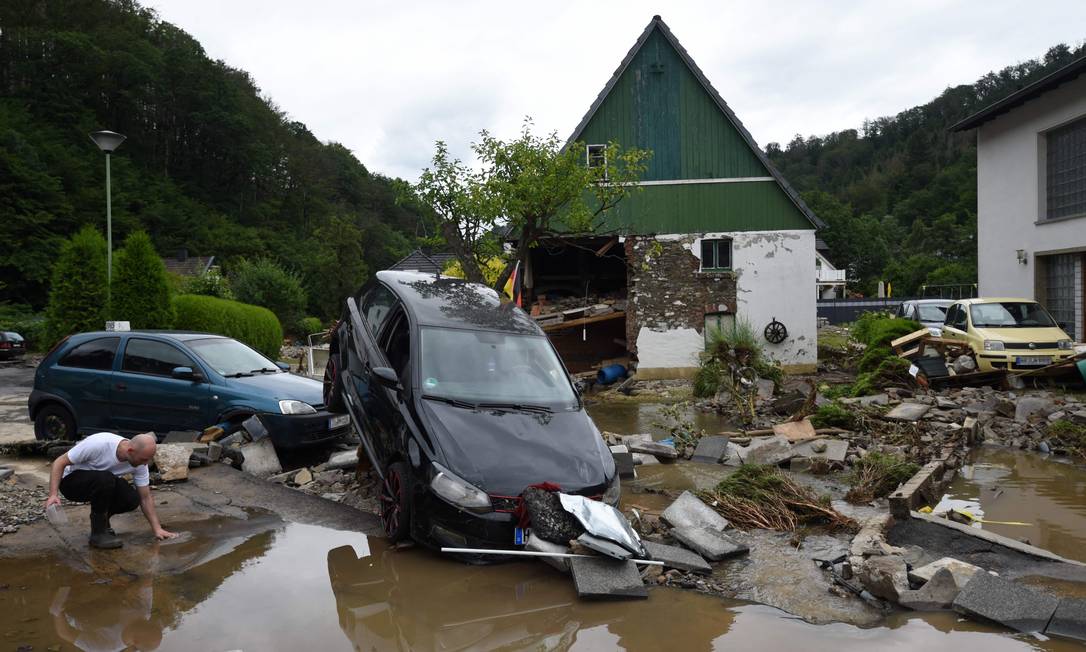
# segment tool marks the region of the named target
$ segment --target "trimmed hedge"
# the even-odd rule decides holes
[[[263,307],[202,295],[177,295],[173,301],[176,314],[174,327],[179,330],[201,331],[229,336],[247,344],[274,360],[278,360],[283,337],[282,328],[274,313]]]

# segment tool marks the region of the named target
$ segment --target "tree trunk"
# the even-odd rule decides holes
[[[450,221],[445,221],[441,223],[442,232],[446,242],[459,261],[466,280],[477,283],[485,283],[485,278],[472,252],[464,242],[454,223]]]

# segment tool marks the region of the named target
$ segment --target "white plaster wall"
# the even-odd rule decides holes
[[[980,296],[1009,296],[1034,298],[1035,255],[1047,252],[1086,249],[1086,217],[1043,224],[1035,224],[1041,216],[1043,191],[1043,162],[1041,158],[1043,132],[1086,115],[1086,77],[1081,77],[1041,96],[980,127],[978,133],[978,280]],[[1028,264],[1022,265],[1015,260],[1018,248],[1028,252]]]
[[[638,366],[639,370],[689,368],[699,366],[699,356],[704,349],[704,338],[696,329],[675,329],[660,331],[641,326],[638,335]]]

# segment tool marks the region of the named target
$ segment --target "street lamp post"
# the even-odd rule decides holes
[[[110,156],[124,141],[126,137],[116,132],[103,130],[90,133],[90,137],[95,143],[106,155],[106,197],[107,219],[107,302],[111,295],[112,257],[111,201]]]

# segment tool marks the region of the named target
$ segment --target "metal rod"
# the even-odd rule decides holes
[[[111,205],[111,185],[110,162],[110,153],[106,151],[106,186],[107,220],[107,306],[110,306],[111,297],[112,253]],[[111,313],[110,318],[113,318]]]
[[[485,549],[463,548],[456,548],[442,547],[440,551],[450,553],[485,554],[538,557],[569,558],[600,558],[599,556],[568,553],[555,553],[538,551],[518,550]],[[632,559],[635,563],[647,565],[660,566],[664,566],[663,561],[650,560]]]

